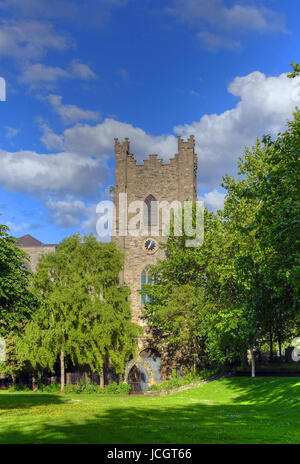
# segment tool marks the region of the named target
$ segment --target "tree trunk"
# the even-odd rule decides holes
[[[104,388],[104,373],[103,369],[102,369],[100,377],[100,388]]]
[[[253,347],[251,350],[251,376],[254,377],[255,377],[255,355]]]
[[[36,379],[33,375],[32,378],[32,389],[33,391],[37,391],[38,390],[38,386],[36,382]]]
[[[270,360],[272,363],[273,357],[273,333],[271,329],[269,333],[270,335]]]
[[[278,342],[279,348],[279,353],[280,359],[281,361],[282,353],[282,346],[281,339],[280,337]]]
[[[65,351],[61,350],[60,359],[60,365],[61,383],[61,392],[64,392],[65,380],[65,369],[64,356],[64,352]]]

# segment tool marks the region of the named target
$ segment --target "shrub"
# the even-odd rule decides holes
[[[214,375],[216,375],[217,371],[210,370],[192,371],[190,372],[186,371],[186,375],[182,376],[175,371],[177,370],[172,370],[171,379],[164,381],[149,388],[150,391],[162,391],[174,389],[191,383],[206,379]]]
[[[26,391],[31,391],[31,389],[26,385],[22,383],[18,383],[14,385],[9,388],[9,392]]]
[[[59,392],[61,387],[61,384],[57,383],[53,383],[55,384],[43,385],[45,384],[40,384],[38,390],[39,391],[43,392],[52,393]]]

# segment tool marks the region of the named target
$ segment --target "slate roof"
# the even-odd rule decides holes
[[[24,247],[30,247],[43,246],[44,244],[40,241],[31,236],[31,235],[28,234],[23,236],[18,239],[18,245]]]

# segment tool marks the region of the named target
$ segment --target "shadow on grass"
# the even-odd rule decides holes
[[[215,383],[207,384],[207,395],[199,394],[201,387],[162,398],[141,398],[130,401],[123,398],[123,405],[112,402],[109,407],[103,398],[99,397],[99,407],[95,402],[95,409],[91,408],[90,416],[83,405],[83,415],[78,414],[71,417],[66,414],[55,420],[46,421],[44,417],[30,427],[21,428],[18,424],[1,433],[0,443],[85,443],[128,444],[149,443],[153,444],[200,443],[300,443],[299,413],[300,383],[286,379],[262,379],[228,378]],[[36,399],[42,402],[48,396],[48,401],[61,402],[62,398],[51,395],[42,395]],[[230,395],[226,394],[226,389],[230,390]],[[27,401],[26,395],[20,395]]]
[[[283,405],[293,404],[297,403],[300,404],[300,379],[295,378],[259,377],[253,378],[249,377],[232,377],[222,380],[224,382],[235,396],[231,401],[235,403],[264,404],[279,403]]]
[[[63,401],[63,396],[54,395],[50,394],[30,393],[6,393],[0,395],[0,410],[5,410],[24,409],[31,408],[34,406],[41,406],[53,404],[59,404]]]

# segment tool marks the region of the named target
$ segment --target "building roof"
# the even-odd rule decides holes
[[[32,235],[27,234],[19,238],[16,244],[21,247],[57,247],[57,244],[45,244],[31,236]]]
[[[31,247],[44,246],[44,244],[40,241],[31,236],[32,235],[27,234],[19,238],[17,244],[22,247]]]

